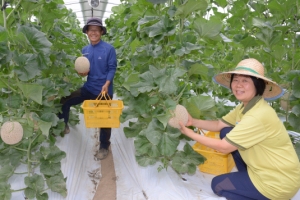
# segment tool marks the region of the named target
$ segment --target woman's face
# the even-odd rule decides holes
[[[95,26],[91,25],[88,28],[88,30],[86,32],[89,39],[91,43],[92,45],[93,43],[93,45],[98,43],[99,41],[100,43],[102,32],[101,28],[99,26]]]
[[[244,103],[245,107],[251,99],[256,95],[256,89],[254,84],[252,80],[249,76],[238,75],[234,75],[231,85],[231,88],[233,93],[238,100]]]

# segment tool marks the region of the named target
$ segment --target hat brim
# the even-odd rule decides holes
[[[275,100],[283,96],[284,92],[283,90],[278,84],[267,78],[259,75],[253,75],[253,73],[246,71],[229,71],[231,72],[227,72],[221,73],[213,77],[213,81],[220,85],[229,89],[230,89],[230,83],[231,75],[233,74],[246,75],[262,79],[266,82],[266,87],[264,92],[262,96],[265,98],[263,99],[270,101]]]
[[[102,28],[103,32],[102,36],[103,35],[106,35],[107,34],[107,30],[106,27],[103,26],[90,24],[91,25],[85,25],[82,30],[82,32],[86,34],[86,32],[88,28],[88,26],[93,25],[94,26],[98,26]]]

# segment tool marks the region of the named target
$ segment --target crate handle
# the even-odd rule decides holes
[[[197,131],[198,134],[203,134],[201,135],[207,136],[208,132],[205,133],[201,128],[198,128]],[[221,152],[217,152],[219,151],[213,149],[214,152],[219,153]]]
[[[109,108],[110,106],[108,102],[108,100],[112,100],[111,99],[110,97],[105,95],[106,92],[102,92],[97,96],[96,100],[100,100],[99,101],[96,105],[95,107],[98,107],[99,104],[102,97],[103,98],[104,96],[104,99],[106,102]]]
[[[202,134],[202,135],[206,136],[207,132],[206,134],[202,129],[198,128],[197,132],[198,134]]]

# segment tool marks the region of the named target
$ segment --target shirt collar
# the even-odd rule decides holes
[[[261,96],[257,95],[259,96],[254,96],[248,103],[245,107],[243,111],[242,110],[242,114],[244,114],[248,111],[253,107],[254,107],[255,104],[261,99],[262,99],[262,96]],[[242,109],[244,106],[243,104]]]

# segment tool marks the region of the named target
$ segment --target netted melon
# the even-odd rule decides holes
[[[22,117],[23,118],[27,118],[32,122],[33,122],[34,127],[34,131],[37,131],[39,128],[38,121],[37,121],[33,119],[33,115],[37,115],[35,113],[31,112],[28,114],[25,113]]]
[[[169,119],[168,124],[173,127],[176,128],[180,129],[179,121],[180,123],[180,121],[185,125],[187,124],[188,120],[188,112],[185,107],[181,105],[177,105],[174,111],[171,111],[172,117]]]
[[[89,72],[90,68],[90,64],[89,60],[85,57],[83,56],[78,57],[75,61],[75,70],[79,73],[85,73]]]
[[[21,140],[23,136],[23,129],[22,125],[19,122],[13,121],[14,122],[8,121],[4,123],[1,128],[1,139],[2,139],[4,143],[11,145],[16,144],[21,141]]]

